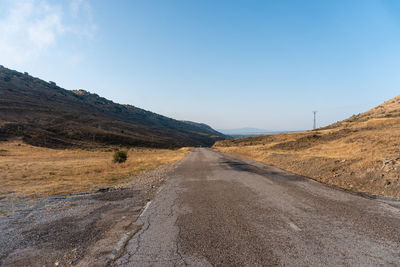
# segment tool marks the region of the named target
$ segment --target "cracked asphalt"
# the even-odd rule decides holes
[[[0,266],[103,266],[108,266],[121,256],[124,251],[126,244],[141,227],[136,221],[148,200],[152,198],[158,187],[162,182],[175,167],[177,163],[172,164],[134,177],[126,184],[113,188],[104,188],[98,192],[44,197],[35,199],[25,196],[8,197],[0,200],[0,226]]]
[[[368,197],[336,189],[264,164],[239,158],[204,148],[198,148],[179,164],[160,188],[155,197],[141,213],[136,223],[143,226],[126,244],[124,251],[112,264],[116,266],[269,266],[275,265],[304,266],[374,266],[378,265],[393,266],[400,266],[400,202],[393,200]]]

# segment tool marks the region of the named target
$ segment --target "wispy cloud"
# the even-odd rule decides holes
[[[95,24],[93,23],[91,6],[84,0],[74,0],[63,3],[64,2],[52,2],[44,0],[30,0],[14,1],[0,0],[0,5],[3,9],[0,19],[0,64],[10,64],[12,65],[34,60],[44,53],[49,47],[56,46],[58,41],[61,37],[66,35],[77,36],[82,36],[86,38],[92,38],[96,30]]]
[[[93,13],[91,5],[85,0],[71,0],[69,6],[71,19],[71,23],[68,27],[67,31],[75,34],[82,35],[88,38],[93,38],[97,30],[97,27],[93,20]]]

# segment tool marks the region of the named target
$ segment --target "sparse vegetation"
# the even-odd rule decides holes
[[[177,150],[136,148],[128,150],[129,156],[124,164],[114,164],[110,159],[113,154],[112,150],[104,150],[88,151],[77,149],[68,149],[58,150],[40,147],[36,147],[16,141],[10,142],[0,142],[0,195],[14,194],[21,195],[50,195],[64,193],[72,193],[92,191],[101,188],[117,185],[128,181],[134,176],[165,165],[181,159],[189,153],[189,150],[184,148]]]
[[[128,157],[127,151],[121,150],[117,150],[119,151],[115,151],[113,155],[113,162],[116,163],[122,163],[126,161]]]
[[[226,137],[206,125],[197,123],[179,121],[132,106],[115,103],[100,96],[81,89],[72,91],[63,89],[57,86],[55,82],[47,82],[0,66],[0,111],[0,140],[9,139],[17,136],[15,125],[21,125],[24,130],[21,134],[25,142],[32,145],[53,148],[82,148],[89,149],[120,145],[127,147],[148,147],[167,148],[171,145],[175,147],[195,146],[199,145],[210,146],[217,140],[221,140]]]
[[[399,96],[365,113],[356,115],[348,119],[315,131],[294,133],[220,141],[215,144],[214,148],[221,151],[256,160],[288,170],[294,173],[310,177],[316,180],[351,190],[395,197],[400,198],[400,116],[400,103],[393,100],[400,100]]]

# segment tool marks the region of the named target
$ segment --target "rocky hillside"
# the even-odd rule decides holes
[[[190,122],[179,121],[129,105],[121,105],[84,90],[66,90],[58,86],[53,82],[47,82],[31,76],[27,73],[22,73],[0,66],[0,140],[12,139],[17,137],[22,138],[26,142],[33,145],[51,147],[95,147],[107,145],[137,146],[166,148],[188,146],[212,146],[214,142],[225,138],[225,136],[206,125]]]
[[[355,126],[364,122],[373,121],[391,121],[384,119],[396,118],[400,117],[400,95],[393,98],[378,106],[373,108],[367,112],[355,115],[345,120],[335,123],[322,129],[331,129],[341,127],[348,127]]]
[[[338,186],[350,190],[400,198],[400,95],[366,112],[326,127],[312,131],[265,136],[222,141],[216,143],[215,148],[221,151],[228,152],[267,163],[314,179],[318,181]]]

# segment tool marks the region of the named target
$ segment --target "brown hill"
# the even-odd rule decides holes
[[[141,146],[148,147],[159,147],[163,148],[189,146],[211,146],[217,140],[225,139],[224,135],[203,124],[179,121],[163,116],[129,105],[121,105],[84,90],[69,91],[59,87],[53,82],[47,82],[31,76],[27,73],[21,73],[0,66],[0,140],[10,139],[19,136],[26,142],[33,145],[51,147],[67,147],[74,146],[87,148],[108,145]]]
[[[355,191],[395,197],[400,198],[400,95],[381,105],[361,114],[323,128],[312,131],[221,141],[216,143],[214,147],[219,150],[264,162],[314,179],[319,181]]]
[[[386,121],[391,121],[389,120],[384,120],[390,118],[395,118],[400,117],[400,95],[399,95],[372,109],[364,113],[358,114],[351,117],[347,119],[333,124],[322,129],[329,129],[341,127],[350,127],[355,126],[364,122],[381,121],[381,122]]]

